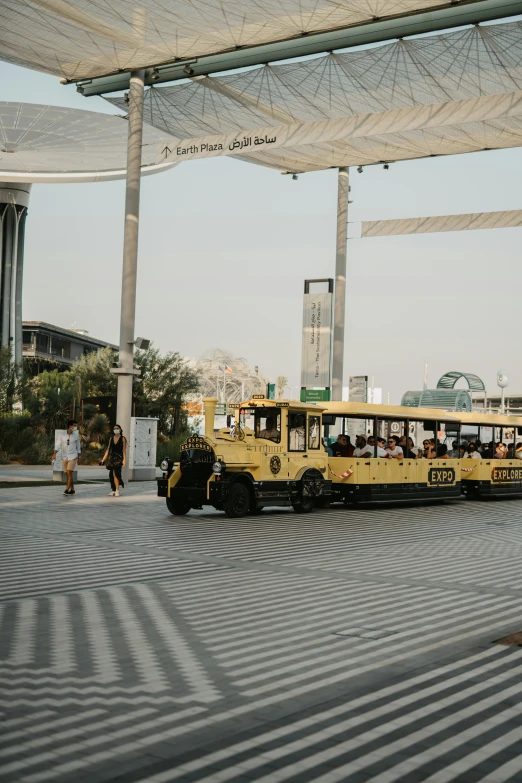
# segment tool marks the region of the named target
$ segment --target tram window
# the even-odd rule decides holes
[[[266,439],[279,444],[281,437],[281,413],[279,409],[273,408],[257,409],[255,415],[255,429],[256,437]]]
[[[320,416],[309,416],[308,425],[308,449],[320,449]]]
[[[306,451],[306,417],[303,413],[289,412],[288,421],[289,443],[288,447],[289,451]]]

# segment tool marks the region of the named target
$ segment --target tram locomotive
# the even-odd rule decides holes
[[[330,499],[332,483],[328,476],[328,456],[321,442],[321,409],[312,404],[267,400],[262,395],[237,406],[238,418],[235,429],[223,428],[214,434],[216,398],[205,398],[205,436],[191,436],[181,447],[179,464],[166,461],[162,466],[165,475],[158,481],[158,495],[166,498],[167,507],[172,514],[184,515],[192,508],[213,507],[231,517],[240,517],[268,506],[292,506],[297,513],[307,513],[315,507],[327,505]]]
[[[217,398],[205,398],[205,434],[192,436],[181,446],[179,463],[164,459],[161,466],[164,475],[158,480],[158,496],[165,498],[168,510],[175,515],[184,515],[192,509],[212,507],[231,517],[242,517],[270,506],[292,506],[297,513],[308,513],[314,508],[340,503],[347,505],[395,501],[408,502],[456,500],[465,497],[482,497],[522,494],[522,459],[390,459],[378,456],[377,439],[392,435],[419,438],[420,432],[438,442],[448,438],[459,441],[461,434],[477,431],[477,437],[489,427],[495,440],[500,428],[500,437],[509,428],[515,435],[522,431],[522,418],[470,413],[452,413],[436,409],[340,402],[317,404],[282,400],[274,401],[255,394],[250,400],[235,405],[236,426],[213,431]],[[332,434],[374,436],[374,456],[333,456],[328,446]]]

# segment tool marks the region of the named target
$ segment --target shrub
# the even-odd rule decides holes
[[[100,450],[93,450],[90,448],[83,450],[81,456],[81,465],[98,465],[101,459],[101,455]]]
[[[178,462],[180,454],[180,445],[186,440],[187,432],[173,436],[167,440],[158,440],[157,447],[156,465],[159,465],[163,459],[170,459]]]
[[[32,442],[24,447],[19,454],[19,460],[24,464],[42,465],[49,464],[54,450],[54,439],[49,436],[32,436]]]

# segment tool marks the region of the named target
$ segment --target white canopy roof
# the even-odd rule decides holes
[[[471,27],[442,35],[406,40],[362,50],[331,54],[305,61],[255,68],[245,72],[216,77],[197,77],[186,83],[149,89],[145,98],[145,120],[179,140],[176,144],[158,146],[158,161],[168,158],[177,161],[232,153],[252,162],[288,171],[304,171],[520,146],[522,138],[522,22]],[[110,101],[125,111],[122,98]]]
[[[117,179],[125,177],[126,167],[128,124],[123,118],[94,112],[51,106],[5,102],[0,102],[0,182],[67,182]],[[168,135],[148,126],[144,126],[143,174],[152,173],[171,167],[172,163],[155,165],[156,145]]]
[[[0,59],[75,80],[160,64],[178,58],[190,58],[299,37],[408,14],[455,5],[447,0],[0,0]],[[457,0],[458,4],[466,5],[478,0]]]

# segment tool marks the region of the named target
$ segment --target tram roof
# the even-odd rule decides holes
[[[407,406],[379,405],[369,403],[347,402],[325,402],[324,413],[329,414],[364,417],[373,418],[371,417],[385,418],[415,421],[434,421],[443,423],[446,422],[454,423],[460,421],[460,414],[439,409],[413,407]]]
[[[303,402],[295,400],[285,399],[280,399],[276,400],[260,397],[253,397],[248,400],[241,402],[239,408],[257,407],[290,408],[293,410],[301,410],[306,411],[311,410],[321,413],[324,409],[324,405],[318,405],[313,402]]]
[[[506,415],[493,413],[463,412],[455,415],[457,415],[462,424],[475,424],[483,426],[510,427],[522,427],[522,416]]]

